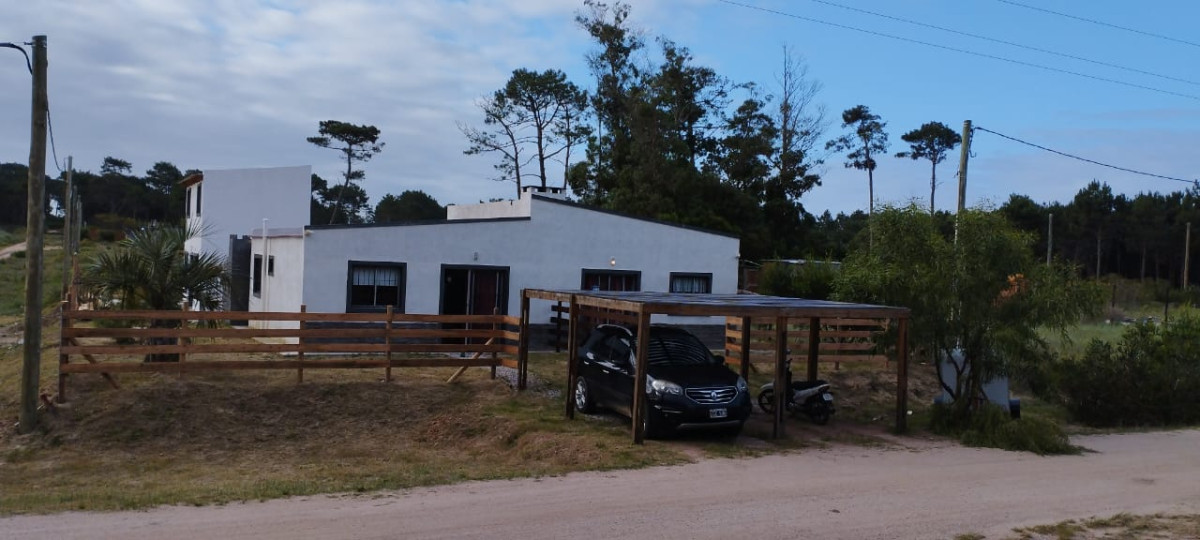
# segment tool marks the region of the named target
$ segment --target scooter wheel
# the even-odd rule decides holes
[[[769,414],[774,412],[774,394],[773,389],[766,389],[761,392],[758,397],[758,403],[761,410]]]
[[[830,421],[832,412],[828,407],[821,406],[816,408],[811,412],[810,417],[813,422],[818,425],[826,425]]]

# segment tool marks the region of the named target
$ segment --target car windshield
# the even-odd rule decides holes
[[[678,333],[652,333],[647,354],[647,359],[650,365],[702,365],[715,364],[716,360],[705,346],[696,338],[688,334]]]

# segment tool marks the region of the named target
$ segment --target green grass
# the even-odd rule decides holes
[[[11,323],[22,316],[24,311],[25,277],[27,258],[14,256],[0,261],[0,325]],[[61,248],[61,234],[46,235],[43,254],[43,309],[55,306],[61,299],[62,268],[63,252]],[[103,244],[99,244],[85,240],[81,244],[81,264],[83,264],[100,249]]]
[[[0,229],[0,248],[19,243],[19,242],[24,241],[23,231],[13,231],[2,229]]]

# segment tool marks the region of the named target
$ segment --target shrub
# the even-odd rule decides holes
[[[770,295],[822,300],[828,300],[832,294],[834,281],[838,270],[836,263],[829,261],[819,261],[811,260],[803,264],[794,264],[773,262],[765,264],[759,278],[759,292]]]
[[[1192,310],[1181,310],[1166,324],[1143,323],[1130,326],[1117,345],[1093,339],[1081,357],[1067,359],[1057,364],[1059,392],[1063,403],[1076,419],[1088,425],[1098,427],[1180,425],[1200,422],[1200,317]]]
[[[939,404],[934,406],[929,427],[936,433],[954,437],[967,446],[996,448],[1013,451],[1029,451],[1040,455],[1057,454],[1079,454],[1079,448],[1071,445],[1065,431],[1055,422],[1036,416],[1027,416],[1017,419],[1011,418],[1008,413],[999,407],[988,405],[965,418],[957,418],[950,406]]]

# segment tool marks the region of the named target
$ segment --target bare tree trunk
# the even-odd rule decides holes
[[[932,160],[931,161],[932,164],[931,183],[930,212],[931,216],[935,214],[935,202],[936,180],[936,162]]]

